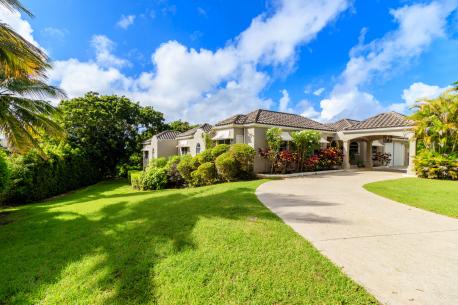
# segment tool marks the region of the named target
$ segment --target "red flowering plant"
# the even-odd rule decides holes
[[[343,161],[343,154],[342,150],[339,149],[334,147],[331,147],[322,149],[318,152],[318,156],[319,160],[318,169],[324,170],[325,169],[331,169],[342,165]]]
[[[308,171],[314,171],[318,169],[318,164],[319,166],[320,158],[317,156],[319,155],[313,155],[311,156],[305,160],[304,165],[305,170]]]
[[[258,152],[261,157],[270,161],[273,165],[271,171],[273,173],[279,172],[284,173],[292,171],[294,168],[294,164],[297,160],[297,154],[292,152],[288,150],[285,150],[278,152],[268,149],[264,149],[258,148]]]
[[[297,153],[294,153],[288,150],[284,150],[279,153],[279,155],[277,161],[277,165],[276,167],[283,173],[289,172],[293,170],[295,166],[294,165],[294,164],[297,160]]]

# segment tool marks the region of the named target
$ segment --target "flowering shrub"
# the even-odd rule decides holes
[[[337,166],[341,166],[343,162],[343,154],[342,150],[339,149],[334,147],[330,147],[330,148],[321,149],[318,153],[319,162],[318,163],[318,168],[316,169],[331,169]]]
[[[389,153],[384,153],[378,152],[373,156],[372,160],[383,166],[387,166],[391,161],[391,154]]]
[[[268,160],[272,162],[271,173],[284,173],[293,171],[295,167],[295,164],[298,160],[298,154],[290,151],[289,150],[285,150],[278,152],[268,149],[263,149],[259,148],[258,152],[261,157]]]
[[[308,171],[314,171],[318,169],[318,166],[320,162],[320,157],[319,159],[318,155],[313,155],[311,156],[305,160],[304,165],[305,170]]]
[[[458,180],[458,154],[449,154],[451,155],[430,152],[428,151],[423,151],[416,156],[415,163],[416,172],[419,177],[433,179],[439,179]]]

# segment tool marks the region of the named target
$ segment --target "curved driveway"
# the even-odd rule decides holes
[[[389,200],[366,191],[362,187],[365,183],[381,180],[401,178],[403,174],[388,172],[362,171],[320,175],[271,181],[260,186],[256,192],[259,199],[296,231],[309,241],[322,253],[329,258],[347,274],[362,285],[383,304],[412,304],[451,305],[458,304],[458,220],[428,212]]]

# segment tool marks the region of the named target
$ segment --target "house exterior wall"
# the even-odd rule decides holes
[[[192,137],[183,138],[179,138],[176,140],[177,144],[180,140],[187,140],[190,153],[190,155],[194,157],[197,153],[196,151],[197,149],[197,144],[200,144],[200,152],[204,151],[205,149],[205,133],[202,129],[198,129]],[[180,153],[178,149],[175,153],[175,154]]]
[[[166,157],[172,156],[177,154],[177,140],[159,140],[158,142],[157,140],[156,149],[155,147],[156,153],[155,158]]]

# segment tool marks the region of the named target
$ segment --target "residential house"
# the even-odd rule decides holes
[[[321,142],[324,147],[334,138],[335,132],[333,128],[299,115],[295,114],[259,109],[245,115],[239,114],[223,120],[215,124],[214,128],[215,132],[213,140],[219,143],[233,144],[234,143],[243,143],[251,145],[256,151],[267,148],[266,137],[266,133],[269,128],[276,127],[280,127],[282,131],[283,148],[287,149],[292,141],[291,132],[302,130],[315,130],[321,132]],[[266,160],[256,154],[254,168],[255,172],[262,172],[268,170],[269,166]]]
[[[323,124],[300,115],[288,113],[259,109],[246,114],[238,114],[225,119],[215,124],[213,128],[208,124],[204,124],[183,133],[174,135],[174,139],[170,143],[157,140],[157,145],[170,145],[169,154],[190,154],[194,156],[205,149],[205,135],[211,132],[213,141],[220,144],[246,143],[257,151],[267,148],[266,133],[269,128],[278,127],[282,129],[282,149],[289,149],[292,144],[291,132],[303,130],[314,130],[321,133],[321,147],[332,146],[342,147],[344,154],[344,168],[349,168],[360,163],[371,169],[373,165],[373,155],[378,152],[386,152],[392,154],[390,166],[399,167],[408,167],[408,172],[413,173],[413,159],[415,155],[415,140],[411,122],[404,115],[394,112],[382,113],[362,121],[347,119],[328,124]],[[270,168],[268,162],[257,153],[255,159],[254,168],[255,172],[265,172]],[[144,147],[153,146],[154,136],[150,144],[146,143]],[[165,156],[149,154],[154,157]]]
[[[155,135],[150,139],[143,142],[143,166],[146,167],[150,159],[165,157],[169,157],[175,155],[179,155],[190,154],[194,156],[205,149],[205,134],[209,132],[212,128],[212,126],[208,124],[203,124],[182,133],[169,130],[161,132]]]

